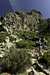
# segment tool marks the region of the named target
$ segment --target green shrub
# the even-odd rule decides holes
[[[50,51],[44,53],[43,57],[47,62],[50,67]]]
[[[31,49],[35,46],[35,42],[28,40],[22,40],[16,43],[17,48],[24,48]]]
[[[35,38],[36,34],[36,32],[30,31],[29,32],[25,31],[21,31],[18,33],[16,34],[21,38],[31,40]]]
[[[5,66],[3,67],[5,71],[6,68],[6,71],[15,72],[13,71],[17,72],[23,70],[27,67],[30,66],[31,63],[30,58],[30,54],[26,51],[28,50],[21,49],[23,50],[19,49],[17,50],[16,48],[12,47],[11,47],[9,52],[5,54],[5,56],[0,60],[0,64],[1,63]]]

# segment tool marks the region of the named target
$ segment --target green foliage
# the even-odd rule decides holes
[[[32,31],[26,32],[28,31],[21,31],[16,34],[21,38],[31,40],[33,40],[37,34],[35,33],[37,32]]]
[[[47,40],[47,45],[49,49],[50,47],[50,33],[47,34],[47,32],[44,36]]]
[[[22,70],[23,70],[31,64],[31,62],[30,57],[31,57],[27,50],[26,49],[22,49],[21,51],[21,49],[17,49],[13,47],[11,47],[9,52],[6,53],[4,57],[0,60],[0,64],[1,62],[6,68],[8,70],[11,72],[15,72],[14,71],[16,72]],[[4,67],[4,69],[5,69],[5,68]]]
[[[22,40],[16,43],[17,48],[24,48],[31,49],[35,46],[35,42],[28,40]]]
[[[47,30],[50,34],[50,18],[47,19],[48,26],[48,30]]]
[[[38,29],[39,33],[40,33],[44,34],[47,30],[48,24],[46,20],[44,19],[40,19]]]
[[[48,50],[49,51],[44,53],[43,58],[47,61],[49,66],[50,66],[50,51]]]

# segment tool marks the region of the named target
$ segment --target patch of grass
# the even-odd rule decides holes
[[[16,45],[17,48],[25,48],[30,49],[34,48],[35,44],[35,42],[28,40],[22,40],[16,43]]]

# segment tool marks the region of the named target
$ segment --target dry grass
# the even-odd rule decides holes
[[[12,75],[8,73],[3,73],[1,74],[0,75]]]

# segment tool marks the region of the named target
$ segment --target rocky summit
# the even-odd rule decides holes
[[[19,11],[14,12],[8,11],[4,17],[0,17],[0,74],[3,75],[1,74],[5,75],[3,74],[10,75],[8,74],[13,75],[50,75],[50,25],[49,27],[50,23],[50,19],[45,19],[41,13],[41,12],[34,10],[33,10],[29,12]]]
[[[10,12],[8,12],[4,18],[4,21],[5,25],[11,27],[11,28],[16,30],[18,31],[22,30],[21,31],[25,30],[23,31],[34,31],[34,26],[36,30],[38,28],[37,25],[39,23],[39,19],[42,18],[43,18],[41,14],[38,12],[37,11],[25,12],[19,11],[21,12],[14,12],[16,13]]]

